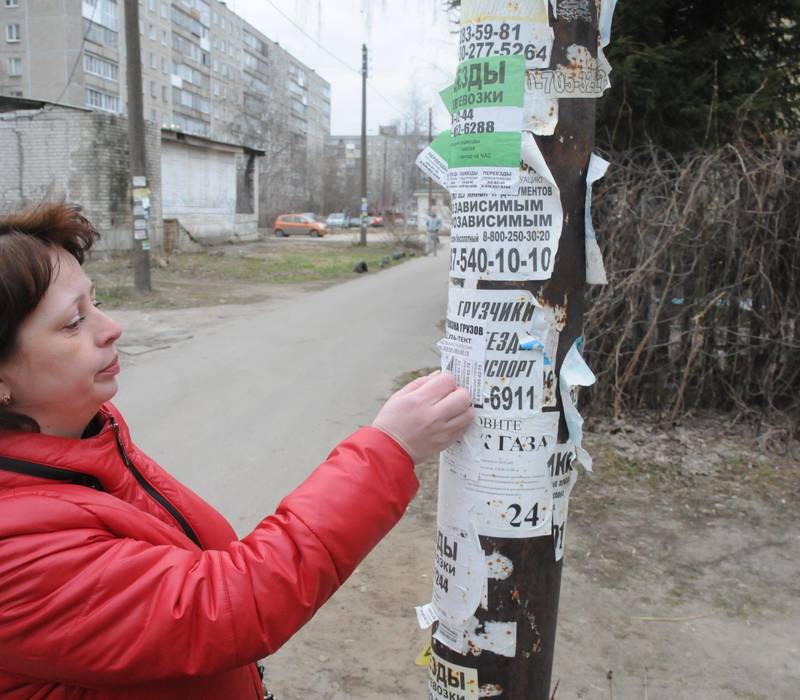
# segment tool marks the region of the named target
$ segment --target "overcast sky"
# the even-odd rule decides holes
[[[271,0],[274,4],[310,36],[305,36],[265,0],[228,0],[228,7],[287,50],[332,84],[332,134],[360,134],[361,77],[359,73],[350,70],[315,44],[314,40],[355,70],[361,70],[361,43],[367,43],[370,55],[370,83],[375,89],[368,89],[368,131],[377,134],[377,126],[402,118],[410,109],[409,93],[416,88],[426,119],[428,106],[433,105],[435,131],[445,128],[447,117],[438,97],[438,91],[453,81],[457,59],[457,41],[440,0]]]

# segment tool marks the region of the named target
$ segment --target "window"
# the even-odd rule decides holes
[[[97,44],[104,45],[111,47],[116,48],[118,44],[118,33],[84,18],[84,34],[87,40]]]
[[[204,121],[195,119],[178,114],[174,114],[174,127],[179,131],[195,134],[203,136],[207,136],[209,132],[209,124]]]
[[[6,32],[7,42],[20,42],[20,26],[18,23],[6,24]]]
[[[246,47],[265,56],[268,56],[268,49],[266,44],[260,39],[246,30],[242,30],[242,40]]]
[[[162,73],[167,74],[169,73],[168,62],[168,61],[165,57],[161,57],[161,69]]]
[[[120,103],[119,96],[104,92],[87,86],[85,89],[85,105],[91,107],[110,112],[119,113],[120,109]]]
[[[167,2],[163,1],[162,2],[160,8],[160,16],[164,19],[168,19],[169,13],[169,8]]]
[[[18,57],[10,57],[7,62],[8,70],[8,75],[11,77],[16,77],[21,76],[22,72],[22,58]]]
[[[89,74],[110,80],[118,81],[118,64],[101,57],[85,51],[83,61],[84,71]]]
[[[150,64],[150,68],[153,69],[157,69],[157,63],[155,54],[152,52],[149,53]]]
[[[173,5],[171,15],[173,23],[182,29],[195,35],[201,38],[208,38],[208,29],[200,21]]]
[[[161,43],[164,47],[168,45],[168,34],[167,30],[162,29],[161,34]]]
[[[82,0],[82,16],[86,19],[105,27],[113,31],[118,31],[119,27],[119,9],[117,4],[117,0]]]
[[[19,0],[5,0],[5,7],[10,8],[20,7],[19,6]]]
[[[157,87],[155,81],[150,81],[150,95],[153,99],[157,97]]]
[[[187,40],[173,32],[172,37],[172,42],[173,48],[185,56],[195,61],[204,65],[209,65],[209,57],[207,52],[201,49],[201,47],[193,42]]]
[[[155,11],[156,9],[156,0],[148,0],[148,10],[151,11]]]
[[[154,25],[153,24],[149,24],[148,31],[148,36],[150,40],[155,41],[156,39],[156,30]]]
[[[151,118],[151,121],[158,123],[158,112],[155,110],[151,110],[150,114]]]
[[[162,85],[162,101],[166,103],[169,101],[169,91],[167,86],[166,85]]]

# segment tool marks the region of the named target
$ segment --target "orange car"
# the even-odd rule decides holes
[[[278,216],[273,225],[275,236],[288,236],[294,233],[305,234],[319,237],[324,236],[327,232],[325,225],[304,214],[287,214]]]

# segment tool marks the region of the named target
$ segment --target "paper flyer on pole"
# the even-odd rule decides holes
[[[480,191],[516,194],[518,184],[525,77],[525,59],[520,56],[491,56],[463,61],[458,66],[448,108],[451,114],[451,140],[448,160],[449,164],[448,189],[452,192],[466,193]]]

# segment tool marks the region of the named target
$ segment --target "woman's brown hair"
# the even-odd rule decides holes
[[[0,363],[8,359],[15,353],[19,327],[36,308],[47,290],[53,276],[53,262],[50,251],[55,247],[62,247],[82,265],[85,255],[99,235],[77,205],[61,202],[43,202],[14,214],[0,217]],[[0,404],[0,430],[23,430],[39,432],[39,425],[31,418]]]

